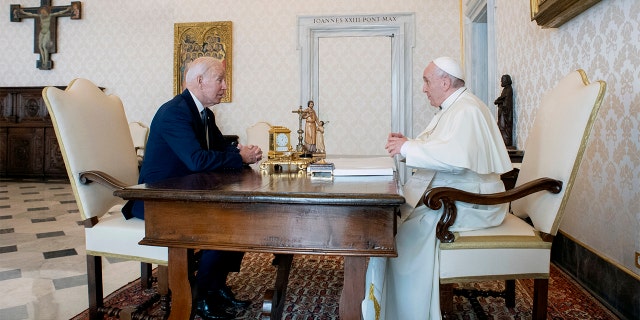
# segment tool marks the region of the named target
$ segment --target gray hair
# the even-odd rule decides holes
[[[453,76],[441,69],[436,65],[435,66],[435,73],[439,78],[443,78],[445,77],[449,78],[451,82],[451,86],[456,89],[465,86],[465,81],[454,76]]]

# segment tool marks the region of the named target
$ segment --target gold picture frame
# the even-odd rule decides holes
[[[227,90],[221,102],[231,102],[232,92],[232,21],[222,21],[220,22],[174,23],[174,96],[180,93],[184,90],[183,86],[184,72],[188,64],[195,59],[202,56],[211,56],[220,59],[226,65],[226,71],[225,80],[227,84]]]
[[[531,20],[536,22],[539,26],[545,28],[556,28],[560,26],[594,5],[601,0],[530,0],[531,14]]]

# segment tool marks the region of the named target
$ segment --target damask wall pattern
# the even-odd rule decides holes
[[[607,91],[588,146],[560,229],[600,255],[622,266],[631,272],[640,275],[640,270],[635,266],[634,252],[640,252],[640,19],[640,2],[633,0],[603,1],[556,29],[543,29],[530,21],[528,1],[496,0],[496,35],[498,74],[510,74],[513,80],[517,125],[517,139],[519,149],[525,146],[528,132],[535,118],[539,97],[570,71],[580,68],[585,70],[590,80],[603,80],[607,82]]]
[[[385,141],[391,129],[391,74],[391,47],[389,37],[343,37],[330,39],[319,39],[319,60],[320,119],[330,121],[325,126],[325,139],[334,143],[329,146],[327,152],[337,154],[386,155],[384,145],[379,141]],[[337,52],[341,53],[342,59],[331,59],[333,54]],[[336,78],[345,80],[340,83],[336,82]],[[323,60],[332,60],[327,63]]]
[[[9,23],[9,2],[4,1],[0,8],[0,41],[4,44],[0,62],[0,86],[67,85],[73,78],[84,77],[123,99],[129,121],[150,123],[156,108],[173,96],[173,24],[183,22],[232,21],[234,37],[233,102],[213,108],[223,132],[239,134],[241,142],[246,140],[245,129],[259,120],[296,129],[298,121],[290,112],[300,104],[299,53],[297,46],[297,17],[303,15],[415,13],[416,37],[413,53],[413,132],[420,132],[433,116],[433,111],[421,90],[421,73],[427,62],[441,54],[460,58],[459,2],[435,0],[353,0],[349,1],[331,0],[217,0],[95,1],[85,0],[81,20],[60,19],[58,23],[58,53],[53,55],[54,69],[45,72],[36,68],[37,55],[33,53],[34,28],[32,19]],[[557,29],[542,29],[530,21],[528,1],[496,0],[496,47],[499,74],[510,74],[513,78],[516,107],[518,147],[522,148],[535,115],[540,96],[565,74],[577,68],[584,68],[591,80],[604,79],[608,85],[607,93],[561,229],[603,256],[638,274],[633,262],[633,251],[640,251],[640,141],[639,137],[640,65],[640,2],[633,0],[603,1]],[[21,0],[22,7],[38,7],[40,0]],[[62,0],[53,0],[54,6],[69,3]],[[344,128],[341,136],[349,135],[351,128]],[[361,117],[377,117],[374,113]]]
[[[4,71],[0,77],[0,86],[66,85],[75,77],[85,77],[106,88],[106,92],[120,96],[124,103],[129,120],[150,123],[156,109],[173,95],[173,63],[174,23],[221,21],[233,21],[233,102],[217,105],[214,111],[223,132],[238,134],[242,143],[245,139],[245,129],[260,120],[297,129],[297,119],[290,111],[300,106],[300,76],[297,17],[308,15],[357,15],[395,13],[415,13],[416,32],[413,56],[413,77],[414,132],[419,132],[433,116],[420,84],[422,70],[428,61],[440,55],[460,56],[459,1],[421,0],[387,1],[383,0],[353,0],[349,1],[327,0],[275,0],[266,2],[254,0],[173,0],[141,1],[110,0],[106,1],[83,1],[82,19],[71,21],[67,18],[60,18],[58,24],[58,52],[51,57],[55,63],[54,69],[45,72],[34,68],[37,57],[32,48],[34,29],[32,19],[18,23],[0,18],[0,41],[11,46],[5,46],[0,61]],[[329,132],[339,137],[348,136],[351,128],[327,127],[327,130],[340,130],[344,132]],[[38,7],[40,0],[22,0],[22,7]],[[0,6],[0,16],[9,17],[9,2]],[[379,120],[375,114],[363,114],[371,124]],[[54,5],[63,5],[65,0],[53,0]],[[434,28],[430,26],[451,26],[446,28]],[[328,145],[339,142],[327,141]],[[362,88],[368,84],[363,80]]]
[[[190,1],[190,5],[176,12],[176,20],[198,21],[227,19],[234,22],[234,103],[217,109],[216,115],[230,132],[239,132],[243,136],[248,123],[263,120],[275,125],[283,125],[293,129],[298,127],[297,118],[291,115],[291,111],[307,101],[299,101],[300,91],[298,36],[297,16],[356,15],[415,12],[415,25],[451,25],[451,28],[438,29],[430,28],[416,28],[416,43],[413,53],[413,132],[420,132],[433,116],[426,98],[421,91],[421,80],[422,70],[431,59],[443,54],[455,56],[460,56],[459,1],[416,0],[400,1],[369,0],[341,1],[336,0],[326,1],[319,0],[305,1],[286,0],[270,1],[268,6],[257,5],[255,1],[241,1],[226,0],[214,2],[225,10],[208,9],[210,1]],[[329,124],[325,135],[327,147],[331,153],[331,144],[339,144],[331,138],[351,137],[351,130],[357,130],[358,126],[340,127]],[[367,123],[378,123],[380,116],[373,113],[359,113],[360,120]],[[250,115],[250,119],[238,122],[237,114]],[[367,81],[361,81],[361,90],[366,91]],[[385,141],[365,141],[383,146]],[[352,110],[347,110],[344,117],[350,117]],[[365,106],[353,105],[359,110]],[[346,57],[334,56],[338,60]],[[328,60],[328,66],[334,64]]]

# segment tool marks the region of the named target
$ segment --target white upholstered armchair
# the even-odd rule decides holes
[[[137,219],[125,220],[121,213],[107,214],[112,207],[123,204],[124,200],[113,195],[114,190],[137,184],[138,176],[138,162],[131,135],[121,100],[112,94],[108,96],[90,81],[83,79],[77,79],[72,81],[64,91],[53,87],[48,87],[43,90],[43,97],[49,111],[61,150],[72,189],[81,215],[84,220],[89,294],[89,319],[102,319],[103,315],[110,312],[103,304],[102,262],[101,257],[114,257],[138,261],[142,263],[142,283],[148,286],[151,275],[151,264],[158,264],[158,280],[160,293],[166,295],[168,290],[166,266],[168,258],[168,248],[145,246],[137,244],[145,235],[144,221]]]
[[[498,194],[484,195],[472,194],[446,187],[432,189],[426,193],[424,203],[433,209],[445,208],[436,231],[440,242],[440,292],[442,311],[445,318],[453,311],[453,283],[487,280],[507,280],[506,305],[513,308],[515,302],[515,279],[534,279],[533,319],[546,319],[548,286],[552,240],[557,232],[583,156],[593,124],[604,96],[606,85],[603,81],[589,82],[583,70],[577,70],[569,74],[543,97],[524,149],[525,153],[514,189]],[[455,201],[487,205],[511,202],[512,211],[500,226],[476,231],[453,233],[448,230],[456,218]]]
[[[265,122],[257,122],[251,126],[246,129],[247,139],[247,145],[255,145],[260,147],[263,152],[263,158],[267,158],[269,147],[269,131],[272,127],[269,123]]]
[[[133,144],[136,154],[138,162],[139,168],[141,165],[144,157],[144,153],[146,144],[148,138],[149,130],[148,126],[147,126],[141,122],[136,121],[129,123],[129,128],[132,136]]]

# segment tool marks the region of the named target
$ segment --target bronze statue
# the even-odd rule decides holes
[[[500,131],[505,144],[508,148],[513,147],[513,96],[512,81],[510,75],[504,74],[501,78],[501,85],[503,89],[500,96],[493,102],[497,106],[498,120],[497,120]]]

